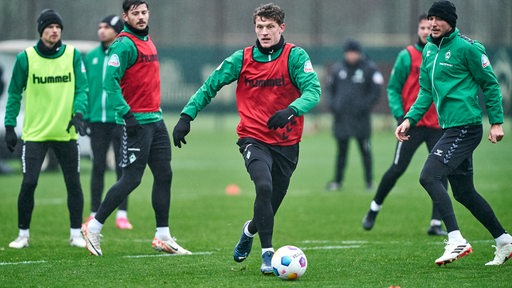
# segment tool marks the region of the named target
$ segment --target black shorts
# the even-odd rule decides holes
[[[123,131],[121,147],[121,161],[120,166],[124,168],[130,165],[135,165],[143,170],[148,162],[157,161],[171,161],[171,148],[169,134],[163,119],[154,123],[142,124],[136,135],[129,138],[123,125]]]
[[[443,134],[432,150],[428,157],[428,160],[433,159],[439,161],[452,169],[452,173],[464,173],[472,171],[472,156],[474,151],[481,141],[483,128],[482,125],[467,125],[463,126],[448,128],[443,130]]]
[[[255,160],[260,160],[266,163],[273,175],[277,173],[282,176],[290,178],[296,168],[298,162],[299,148],[299,143],[288,146],[284,146],[270,145],[253,138],[241,138],[237,143],[240,148],[239,151],[243,156],[246,168]]]

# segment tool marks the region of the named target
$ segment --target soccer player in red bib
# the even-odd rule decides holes
[[[168,222],[170,208],[172,172],[170,163],[171,159],[171,147],[169,135],[163,119],[160,103],[160,75],[157,51],[148,33],[149,8],[146,1],[136,0],[124,0],[123,5],[123,19],[126,25],[115,42],[110,46],[109,57],[105,77],[104,87],[117,115],[116,120],[118,124],[123,125],[122,148],[122,159],[120,164],[122,168],[122,177],[111,187],[93,219],[83,225],[82,232],[86,240],[87,248],[92,255],[101,256],[102,252],[100,245],[100,232],[107,218],[140,183],[147,164],[153,175],[152,203],[156,220],[156,231],[152,244],[154,250],[175,254],[189,254],[191,252],[179,246],[171,236]]]
[[[291,176],[295,169],[298,161],[299,145],[303,131],[304,119],[303,115],[312,109],[319,101],[321,92],[319,80],[313,68],[308,55],[303,49],[285,41],[282,35],[285,29],[284,12],[280,7],[274,4],[264,4],[254,10],[253,19],[257,40],[255,45],[237,51],[223,61],[191,98],[182,111],[181,116],[173,131],[174,146],[181,147],[181,143],[186,144],[185,137],[190,131],[190,123],[197,115],[212,99],[222,87],[237,80],[236,99],[240,121],[237,127],[238,143],[248,172],[255,187],[256,195],[252,219],[244,223],[242,235],[234,250],[234,260],[241,263],[248,257],[252,247],[253,237],[259,233],[262,251],[261,273],[272,274],[271,261],[274,250],[272,246],[272,237],[274,225],[274,217],[287,191]]]

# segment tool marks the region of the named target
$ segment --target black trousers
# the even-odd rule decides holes
[[[83,194],[80,181],[80,159],[79,146],[76,140],[63,142],[59,141],[33,142],[24,142],[22,149],[22,165],[23,177],[20,191],[18,199],[18,227],[21,229],[29,229],[34,205],[34,196],[41,170],[41,167],[48,149],[53,149],[57,159],[61,167],[67,191],[67,206],[69,211],[70,227],[77,229],[81,228],[83,208]]]
[[[361,154],[363,164],[364,172],[365,183],[367,186],[371,186],[373,181],[372,158],[370,140],[369,138],[355,138],[357,141],[358,147]],[[346,165],[348,150],[348,146],[350,138],[336,138],[337,142],[337,151],[334,182],[342,183],[344,179],[344,173]]]
[[[90,126],[91,131],[89,136],[93,155],[93,163],[90,187],[91,187],[91,212],[96,212],[101,204],[102,195],[104,190],[104,179],[107,163],[107,152],[112,144],[115,157],[115,162],[119,164],[121,160],[121,150],[122,126],[114,123],[108,123],[92,122]],[[121,202],[118,208],[122,210],[127,210],[127,198]],[[115,171],[118,180],[121,176],[122,170],[120,166],[116,165]]]
[[[169,135],[167,129],[163,120],[158,122],[146,124],[141,124],[142,128],[138,131],[136,136],[128,137],[125,130],[123,131],[122,148],[122,176],[109,190],[99,208],[95,217],[100,223],[104,223],[107,218],[132,191],[139,186],[147,164],[153,176],[152,199],[152,205],[155,213],[156,223],[156,227],[168,227],[171,192],[172,173],[171,166],[171,147]]]
[[[254,203],[253,217],[248,229],[253,234],[258,233],[262,248],[268,248],[272,247],[272,239],[274,223],[274,218],[287,192],[291,177],[298,163],[299,145],[297,144],[290,146],[281,146],[269,145],[255,139],[249,138],[242,138],[238,142],[245,164],[247,170],[254,184],[256,192],[256,197]]]
[[[459,229],[451,201],[446,189],[442,184],[442,178],[448,177],[454,198],[468,209],[475,217],[491,234],[495,239],[506,232],[496,217],[492,209],[488,203],[475,189],[473,179],[473,162],[472,158],[473,152],[480,143],[482,136],[482,125],[474,125],[470,126],[462,126],[445,129],[443,134],[432,150],[427,159],[420,176],[420,183],[425,188],[435,204],[439,207],[442,219],[446,226],[448,233]]]
[[[441,129],[425,127],[413,127],[409,130],[408,134],[410,137],[408,141],[401,142],[397,142],[392,165],[384,174],[380,182],[373,200],[379,205],[383,204],[385,199],[395,185],[397,181],[403,174],[409,165],[413,156],[419,147],[424,143],[425,143],[429,152],[431,151],[443,133]],[[432,214],[431,219],[436,219],[440,221],[441,217],[436,204],[433,203]],[[443,180],[443,186],[447,189],[447,179],[446,176]]]

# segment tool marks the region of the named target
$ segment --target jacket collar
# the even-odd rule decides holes
[[[446,44],[450,42],[458,36],[459,34],[460,33],[458,28],[456,26],[453,31],[447,36],[441,36],[442,39],[437,42],[431,35],[427,37],[428,42],[435,44],[436,46],[440,46],[435,43]]]

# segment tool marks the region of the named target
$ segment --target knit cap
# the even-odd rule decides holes
[[[121,32],[123,28],[124,25],[119,16],[115,15],[108,15],[110,16],[106,16],[100,23],[105,23],[114,29],[117,34]]]
[[[40,35],[41,35],[45,28],[51,24],[57,24],[63,29],[62,19],[59,13],[51,9],[45,9],[41,11],[39,16],[37,20],[38,27],[37,28]]]
[[[453,28],[455,28],[457,19],[456,9],[453,3],[449,1],[436,1],[438,2],[434,2],[430,9],[429,9],[427,17],[435,16],[440,18],[444,20]]]

